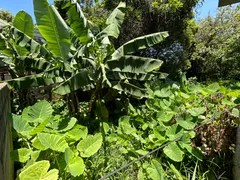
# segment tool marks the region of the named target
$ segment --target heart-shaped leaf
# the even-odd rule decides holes
[[[42,150],[42,151],[48,149],[47,147],[46,147],[40,142],[38,137],[35,137],[32,141],[32,146],[37,149]]]
[[[23,148],[15,150],[10,153],[11,159],[11,160],[24,163],[25,162],[29,160],[30,158],[31,152],[33,152],[29,149],[25,148]]]
[[[161,122],[167,122],[171,120],[175,113],[176,112],[170,111],[159,111],[157,114],[157,120]]]
[[[36,162],[32,165],[28,167],[21,172],[19,176],[19,180],[58,180],[58,171],[57,169],[53,169],[49,171],[48,170],[50,166],[50,165],[49,161],[44,160],[42,161]]]
[[[75,177],[80,175],[83,174],[85,167],[85,166],[84,162],[82,158],[78,156],[74,157],[74,154],[70,148],[67,148],[65,151],[65,162],[66,160],[68,170],[71,174],[71,175]]]
[[[163,180],[164,178],[164,171],[161,164],[156,160],[154,158],[151,162],[151,166],[147,168],[147,172],[150,178],[156,180],[154,179]]]
[[[88,133],[88,131],[87,127],[83,127],[79,129],[73,129],[67,132],[67,134],[69,138],[74,140],[77,141],[81,139],[82,137],[82,139],[86,138],[86,137]]]
[[[102,140],[102,135],[99,133],[98,133],[93,136],[94,135],[88,135],[86,138],[79,142],[79,145],[78,143],[77,148],[80,152],[82,157],[89,157],[96,153],[100,148],[101,148],[103,139]]]
[[[63,136],[59,135],[52,134],[46,133],[40,133],[38,136],[39,140],[41,143],[42,144],[47,148],[49,148],[55,151],[64,152],[65,150],[68,146],[68,145]]]
[[[169,127],[168,128],[166,131],[166,134],[169,138],[169,140],[173,140],[177,138],[182,136],[184,132],[184,129],[180,126],[176,124],[174,124]]]
[[[178,124],[185,129],[190,130],[194,128],[196,124],[193,122],[191,121],[193,120],[192,116],[188,115],[184,116],[179,116],[177,119]]]
[[[40,123],[49,118],[52,114],[53,110],[51,106],[47,101],[43,100],[44,101],[41,101],[33,105],[28,112],[29,117],[28,118],[30,122],[38,122]]]
[[[163,151],[166,155],[168,157],[174,161],[179,162],[181,162],[183,159],[184,152],[179,148],[176,142],[173,142],[167,146],[163,149]]]
[[[193,116],[198,116],[204,113],[205,111],[206,113],[206,108],[204,107],[200,107],[196,108],[192,108],[187,110],[187,112],[191,114]]]
[[[33,127],[30,126],[27,121],[23,120],[20,116],[13,114],[12,113],[13,121],[13,127],[16,131],[24,136],[26,136],[30,133],[29,132],[33,130]]]

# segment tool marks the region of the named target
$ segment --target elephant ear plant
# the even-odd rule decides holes
[[[118,92],[122,92],[137,97],[146,97],[146,90],[140,85],[139,81],[145,82],[154,78],[165,78],[166,74],[157,71],[161,66],[162,60],[141,57],[133,55],[138,51],[155,45],[161,42],[168,36],[168,32],[160,32],[140,37],[132,40],[126,43],[117,49],[115,49],[112,40],[118,38],[120,31],[120,27],[124,20],[126,4],[121,1],[118,5],[106,20],[106,28],[100,31],[89,21],[85,17],[79,4],[74,0],[67,1],[64,7],[68,9],[68,18],[65,22],[54,6],[48,4],[47,0],[34,0],[34,10],[37,26],[37,28],[47,43],[42,45],[33,40],[33,25],[31,17],[25,12],[18,13],[12,26],[7,26],[10,30],[11,34],[7,37],[0,33],[0,51],[3,55],[0,59],[13,70],[12,80],[7,81],[12,88],[19,89],[24,89],[39,86],[55,84],[54,92],[61,95],[70,95],[70,97],[75,97],[74,93],[78,90],[85,91],[93,90],[91,103],[96,101],[96,95],[102,88],[112,89]],[[18,72],[17,70],[25,72]]]
[[[53,115],[53,109],[48,101],[41,101],[24,109],[22,115],[17,115],[13,114],[13,126],[18,136],[18,140],[22,147],[11,152],[11,160],[22,163],[24,167],[20,171],[18,178],[20,180],[34,180],[38,179],[45,180],[70,179],[74,177],[83,178],[88,176],[87,166],[89,163],[89,157],[93,156],[101,148],[103,140],[101,132],[89,136],[87,127],[79,125],[76,118],[66,117],[58,115]],[[51,170],[48,171],[49,167]]]

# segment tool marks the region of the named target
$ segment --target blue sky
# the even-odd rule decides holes
[[[213,15],[211,16],[215,16],[217,12],[218,2],[218,0],[204,0],[204,3],[202,5],[198,5],[196,8],[196,17],[197,19],[202,18],[204,18],[208,16],[208,14]]]
[[[14,15],[16,15],[18,11],[23,10],[27,12],[33,17],[34,17],[33,4],[33,0],[0,0],[0,9],[4,9],[9,11],[10,12]],[[53,0],[49,0],[49,2],[53,2]]]
[[[29,13],[32,17],[34,16],[33,7],[33,0],[0,0],[0,9],[4,9],[9,11],[10,12],[15,15],[18,11],[23,10],[24,10]],[[205,0],[205,1],[202,6],[196,8],[197,10],[197,19],[207,17],[209,12],[211,15],[215,15],[217,10],[218,2],[218,0]],[[54,0],[49,0],[49,2],[52,2]]]

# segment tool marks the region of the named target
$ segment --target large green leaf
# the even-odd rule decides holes
[[[50,118],[52,114],[53,110],[51,106],[51,104],[44,100],[42,101],[41,101],[33,105],[28,112],[29,118],[28,118],[30,122],[38,122],[40,123]]]
[[[73,3],[70,8],[68,12],[69,20],[69,22],[70,26],[79,39],[82,44],[85,44],[90,41],[93,36],[90,29],[89,28],[88,22],[84,15],[82,10],[79,4],[77,3]]]
[[[112,84],[112,88],[122,92],[124,92],[131,95],[141,98],[146,97],[147,95],[146,90],[142,88],[135,85],[131,84],[127,82],[119,81],[120,82],[115,81],[111,82]]]
[[[173,140],[177,138],[180,138],[184,133],[184,129],[180,126],[178,124],[174,124],[170,126],[169,126],[166,131],[166,136],[170,137],[169,138],[169,140]]]
[[[67,148],[65,151],[65,159],[67,166],[68,170],[73,177],[79,176],[84,173],[85,166],[84,162],[82,158],[78,156],[75,157],[74,154],[70,148]]]
[[[24,136],[27,136],[33,129],[34,128],[30,126],[27,121],[23,120],[20,116],[13,114],[12,113],[13,121],[13,127],[16,131]]]
[[[96,153],[101,147],[102,145],[102,141],[103,141],[101,133],[98,133],[94,135],[89,135],[84,139],[79,142],[77,146],[78,151],[79,150],[82,157],[89,157]]]
[[[38,134],[39,141],[47,148],[54,150],[54,151],[65,152],[65,149],[68,148],[68,145],[64,138],[64,136],[52,134],[46,133],[42,133]]]
[[[45,149],[49,149],[43,145],[40,141],[38,137],[35,137],[31,142],[33,147],[42,151],[47,150]]]
[[[31,136],[33,136],[37,134],[42,132],[45,128],[49,121],[49,119],[47,119],[45,120],[35,127],[29,134]]]
[[[173,142],[167,146],[163,149],[163,151],[166,155],[168,157],[174,161],[179,162],[181,162],[183,159],[184,152],[179,148],[176,142]]]
[[[69,138],[74,140],[77,141],[81,139],[82,137],[82,139],[86,138],[86,137],[88,133],[88,128],[83,126],[84,127],[82,127],[79,129],[73,129],[67,132],[67,134]]]
[[[119,56],[129,55],[127,54],[132,54],[140,50],[142,50],[153,46],[160,43],[161,42],[167,37],[168,37],[168,33],[166,32],[157,32],[159,33],[155,33],[139,37],[131,40],[120,47],[112,54],[113,59],[120,57]]]
[[[48,47],[53,54],[57,57],[61,57],[65,60],[69,58],[70,46],[70,44],[71,46],[69,29],[67,25],[61,17],[58,12],[53,5],[49,5],[47,0],[34,0],[34,11],[38,28],[38,29],[42,35],[46,40],[48,44]]]
[[[68,117],[65,118],[61,119],[58,119],[50,122],[48,125],[48,127],[49,127],[55,131],[56,132],[65,132],[71,130],[73,128],[77,121],[77,119],[73,117],[72,118]]]
[[[28,50],[32,55],[37,56],[40,54],[43,56],[47,56],[51,57],[52,55],[46,50],[44,46],[42,46],[37,42],[33,39],[31,38],[27,35],[16,28],[15,27],[11,27],[11,33],[12,37],[14,40],[14,44],[16,44],[16,45],[24,48]]]
[[[161,66],[163,62],[161,60],[148,58],[141,57],[135,56],[123,56],[118,59],[114,60],[110,60],[106,62],[106,66],[107,70],[112,71],[122,72],[137,73],[147,73],[152,72],[152,71],[157,69]]]
[[[95,87],[94,84],[94,83],[90,78],[90,72],[86,70],[82,70],[71,77],[57,87],[54,91],[57,94],[63,95],[68,94],[72,92],[80,89],[84,91],[92,89]]]
[[[23,68],[24,67],[28,70],[39,71],[43,71],[41,72],[48,70],[50,67],[55,66],[53,64],[47,61],[43,58],[34,58],[27,56],[23,56],[16,58],[14,62],[16,64],[19,66],[20,64]]]
[[[12,57],[14,52],[13,51],[8,45],[6,38],[0,33],[0,53],[1,53],[6,56]]]
[[[124,2],[120,2],[119,4],[110,15],[106,21],[107,26],[108,25],[100,34],[106,34],[107,36],[111,36],[115,38],[119,38],[118,37],[120,33],[120,29],[124,19],[125,14],[124,12],[126,7],[126,3]]]
[[[182,149],[185,149],[195,157],[199,160],[202,161],[203,160],[203,156],[201,151],[199,149],[195,148],[194,148],[189,144],[184,143],[180,141],[179,143],[178,141],[178,143]]]
[[[28,113],[31,108],[31,106],[27,106],[29,107],[25,107],[22,112],[22,116],[21,114],[22,119],[28,122],[29,122],[29,117]]]
[[[150,178],[154,180],[158,179],[159,180],[164,180],[164,171],[161,164],[156,160],[154,158],[151,162],[151,166],[146,169],[148,174]]]
[[[10,153],[11,159],[11,160],[24,163],[30,159],[31,154],[32,150],[26,148],[23,148],[15,150]]]
[[[206,108],[204,107],[196,107],[198,108],[193,108],[187,109],[187,112],[191,114],[193,116],[198,116],[206,112]]]
[[[140,81],[145,81],[155,79],[164,79],[168,76],[166,75],[168,74],[159,72],[143,73],[137,73],[123,72],[113,71],[110,70],[106,71],[108,79],[111,80],[119,80],[132,79]]]
[[[31,38],[34,38],[34,27],[32,18],[29,14],[24,11],[19,11],[16,15],[13,22],[13,26],[24,33]]]
[[[156,116],[158,121],[163,122],[169,122],[176,113],[172,111],[168,111],[164,110],[165,111],[161,111],[157,112],[157,115]]]
[[[32,87],[36,87],[49,85],[57,83],[60,83],[64,80],[60,77],[56,77],[48,78],[43,76],[43,74],[38,74],[36,75],[32,75],[19,78],[9,80],[5,81],[9,86],[10,88],[19,89],[27,89]]]
[[[49,171],[48,170],[50,166],[50,165],[49,161],[44,160],[42,161],[36,162],[32,165],[23,170],[19,175],[19,180],[58,180],[58,171],[57,169],[53,169]]]
[[[183,115],[178,117],[177,118],[177,123],[182,127],[185,129],[189,130],[193,129],[196,125],[193,121],[193,117],[189,115],[185,115],[184,117]]]

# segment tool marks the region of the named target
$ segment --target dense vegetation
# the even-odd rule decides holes
[[[240,47],[239,40],[240,25],[239,21],[240,15],[240,10],[238,5],[236,8],[226,7],[220,9],[215,18],[210,16],[205,19],[201,20],[200,19],[198,32],[195,35],[195,49],[191,56],[192,66],[193,67],[189,70],[195,73],[199,80],[204,81],[208,80],[231,79],[239,80],[240,64],[240,56],[239,52]]]
[[[232,170],[237,173],[238,151],[235,152],[239,119],[240,89],[239,74],[240,70],[239,51],[239,7],[221,9],[215,18],[210,17],[195,23],[193,9],[201,1],[196,0],[152,1],[143,0],[120,2],[121,1],[57,0],[52,6],[45,0],[33,0],[36,26],[30,15],[21,10],[12,20],[7,20],[0,31],[0,66],[7,66],[12,79],[6,81],[12,90],[12,113],[14,149],[11,153],[11,158],[15,162],[16,176],[19,180],[54,179],[99,179],[135,160],[140,159],[110,177],[110,179],[174,179],[178,180],[193,179],[233,179]],[[37,42],[35,35],[37,29],[45,41]]]

